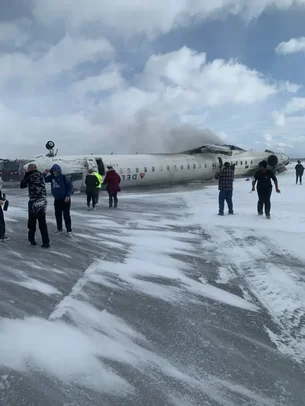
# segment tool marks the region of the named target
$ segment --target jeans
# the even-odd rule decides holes
[[[71,223],[70,209],[71,205],[71,198],[68,202],[64,202],[64,199],[59,199],[61,200],[54,199],[55,214],[57,226],[57,230],[62,231],[63,228],[62,223],[63,216],[64,218],[65,224],[67,232],[72,232]]]
[[[257,189],[258,196],[259,200],[258,201],[257,208],[258,214],[262,215],[263,213],[263,208],[265,205],[265,213],[266,215],[270,215],[271,206],[271,202],[270,200],[272,192],[272,187],[268,187],[268,188]]]
[[[117,207],[118,203],[117,193],[109,193],[109,207],[112,207],[113,203],[113,199],[114,201],[114,207]]]
[[[233,214],[233,204],[232,199],[233,191],[231,190],[221,190],[219,193],[219,214],[223,214],[224,212],[224,205],[225,201],[227,202],[228,208],[230,214]]]
[[[49,240],[48,230],[46,220],[46,214],[44,210],[41,210],[40,212],[34,213],[29,212],[28,225],[28,239],[30,242],[34,242],[35,240],[36,226],[37,220],[38,222],[40,231],[42,239],[42,241],[44,245],[48,245],[50,241]]]

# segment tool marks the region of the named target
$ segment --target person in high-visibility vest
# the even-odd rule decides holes
[[[97,187],[96,204],[98,203],[99,199],[99,193],[101,189],[103,181],[103,179],[102,175],[101,175],[97,172],[93,172],[93,173],[97,178],[99,182],[99,185]]]

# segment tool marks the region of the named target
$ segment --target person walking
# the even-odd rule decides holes
[[[296,177],[296,184],[298,184],[298,180],[300,181],[300,185],[302,185],[302,177],[304,172],[304,168],[300,160],[298,160],[298,162],[296,166],[295,165]]]
[[[43,174],[38,171],[35,164],[30,164],[27,171],[24,176],[20,184],[20,188],[24,189],[28,187],[29,194],[28,211],[28,239],[32,246],[36,246],[37,244],[35,238],[37,220],[38,223],[43,243],[41,247],[44,248],[49,248],[50,244],[46,219],[47,197],[44,177]]]
[[[232,197],[233,193],[233,189],[234,173],[231,167],[229,162],[225,162],[223,168],[217,176],[219,183],[218,187],[219,191],[219,215],[222,216],[224,215],[224,205],[226,200],[228,206],[229,214],[234,215]]]
[[[271,206],[271,202],[270,200],[272,192],[272,185],[271,180],[273,180],[275,187],[276,192],[280,193],[278,186],[278,182],[276,177],[273,171],[267,169],[268,164],[266,160],[259,162],[259,170],[255,173],[254,178],[252,184],[252,190],[254,193],[256,182],[257,186],[258,200],[257,207],[258,215],[263,215],[263,208],[265,208],[265,214],[268,219],[272,218],[270,217]]]
[[[5,193],[4,195],[0,189],[0,242],[5,242],[9,240],[10,238],[6,236],[6,228],[4,216],[3,210],[2,206],[4,206],[6,198],[5,197]]]
[[[62,168],[56,164],[51,167],[51,169],[44,172],[45,180],[46,183],[51,183],[51,188],[52,194],[54,198],[54,202],[55,214],[57,226],[57,230],[54,234],[63,233],[63,216],[68,236],[72,236],[72,230],[70,210],[71,206],[71,196],[73,193],[73,185],[71,181],[67,176],[62,173]]]
[[[92,209],[94,210],[96,205],[97,193],[97,189],[100,183],[99,179],[98,179],[93,171],[93,169],[90,169],[86,177],[85,182],[86,186],[87,204],[88,210],[90,210],[90,204],[92,199]]]
[[[109,208],[112,208],[114,202],[114,208],[117,208],[118,204],[118,202],[117,193],[120,192],[120,186],[121,178],[117,172],[116,172],[112,166],[107,166],[108,171],[107,172],[104,180],[104,184],[107,185],[106,188],[107,191],[109,196]]]
[[[96,207],[98,204],[99,200],[99,196],[103,182],[103,178],[102,175],[101,175],[97,172],[93,172],[93,173],[97,178],[99,182],[98,186],[97,186],[96,203]]]

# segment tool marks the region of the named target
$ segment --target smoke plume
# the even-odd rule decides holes
[[[108,141],[107,149],[111,149],[115,153],[175,153],[199,147],[206,143],[223,144],[222,139],[209,130],[200,130],[186,124],[176,125],[168,121],[159,118],[153,115],[149,112],[143,112],[138,113],[133,124],[129,124],[123,128],[115,129]]]

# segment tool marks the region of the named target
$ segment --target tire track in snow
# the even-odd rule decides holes
[[[305,309],[304,297],[305,293],[305,284],[293,269],[301,266],[302,262],[288,253],[284,252],[254,229],[250,230],[251,235],[246,235],[245,231],[222,228],[222,234],[210,229],[210,233],[218,247],[224,255],[226,262],[237,276],[242,276],[247,289],[253,298],[253,295],[261,306],[267,310],[280,331],[276,333],[266,326],[270,340],[276,345],[279,351],[289,356],[302,365],[305,363],[305,325],[304,321]]]

